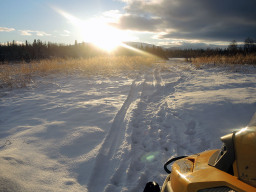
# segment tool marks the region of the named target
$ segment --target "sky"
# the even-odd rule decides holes
[[[46,42],[52,42],[68,44],[74,44],[75,40],[78,42],[101,41],[131,41],[149,43],[165,46],[174,47],[180,46],[195,47],[199,48],[209,46],[220,46],[227,45],[233,40],[241,43],[248,37],[256,39],[256,13],[255,8],[256,4],[256,0],[71,0],[0,0],[0,43],[4,43],[8,41],[24,42],[27,40],[32,43],[34,39],[39,39]]]

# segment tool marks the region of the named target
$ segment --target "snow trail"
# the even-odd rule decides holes
[[[127,176],[127,186],[131,186],[128,191],[143,191],[144,184],[148,181],[153,180],[163,181],[164,177],[164,172],[162,170],[163,161],[162,157],[165,157],[170,147],[165,144],[169,142],[167,137],[173,132],[172,127],[169,122],[165,127],[161,126],[162,122],[168,117],[169,111],[166,101],[167,97],[171,96],[174,92],[177,85],[182,82],[182,77],[177,78],[175,69],[171,66],[173,77],[169,72],[169,79],[164,80],[162,76],[165,72],[160,68],[154,70],[153,76],[148,75],[142,90],[141,97],[134,111],[134,118],[131,124],[132,128],[132,133],[131,137],[132,141],[131,146],[131,162],[128,169]],[[155,172],[162,172],[163,174],[155,174]],[[156,165],[157,160],[161,163]],[[164,82],[168,80],[172,82]],[[178,74],[179,77],[182,74]],[[176,135],[177,138],[180,135]],[[177,142],[179,146],[178,140]],[[174,155],[175,151],[173,151]]]
[[[141,84],[141,79],[137,78],[137,79],[133,81],[128,96],[123,105],[116,115],[114,119],[111,127],[106,137],[105,138],[103,143],[96,158],[94,169],[88,184],[88,191],[103,191],[103,189],[108,183],[109,175],[114,173],[116,168],[119,163],[115,156],[118,151],[118,147],[121,146],[122,142],[124,141],[126,129],[125,123],[127,120],[127,114],[131,105],[137,98],[140,90]]]
[[[88,191],[95,191],[115,192],[122,191],[143,191],[142,185],[148,180],[152,179],[149,172],[153,169],[155,173],[162,170],[162,160],[158,167],[154,167],[157,159],[164,155],[167,159],[166,153],[171,149],[167,144],[171,137],[175,138],[172,142],[176,147],[172,149],[174,155],[184,154],[185,148],[181,142],[180,133],[177,127],[168,122],[173,117],[172,112],[168,106],[168,97],[172,96],[175,92],[175,86],[185,81],[184,73],[177,70],[176,66],[170,66],[172,75],[170,75],[170,71],[165,71],[160,66],[153,69],[148,72],[145,72],[143,78],[137,78],[132,84],[127,98],[123,105],[117,114],[97,156],[93,171],[88,184]],[[169,72],[167,80],[170,82],[165,82],[162,75]],[[154,179],[163,180],[163,175],[159,175]],[[162,121],[166,121],[166,126],[161,126]]]

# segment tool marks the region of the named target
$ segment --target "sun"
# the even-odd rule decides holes
[[[115,23],[114,18],[114,20],[106,17],[94,17],[87,20],[82,20],[58,8],[54,7],[52,7],[54,10],[64,17],[72,24],[75,26],[80,35],[80,38],[85,42],[91,43],[104,50],[108,52],[112,52],[114,50],[118,47],[124,45],[123,42],[127,41],[131,41],[134,40],[134,36],[130,34],[130,32],[118,29],[110,25],[109,23]]]
[[[83,37],[84,42],[89,42],[104,50],[108,52],[112,52],[114,50],[118,47],[122,45],[122,43],[128,39],[130,39],[129,38],[125,32],[115,28],[106,23],[104,20],[100,19],[92,19],[83,23],[83,26],[81,26],[81,30]]]

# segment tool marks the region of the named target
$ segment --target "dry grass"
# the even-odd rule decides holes
[[[244,54],[236,54],[238,55],[228,56],[223,56],[219,55],[213,56],[203,57],[199,57],[192,59],[192,63],[196,65],[198,67],[203,64],[213,64],[217,65],[232,64],[251,64],[256,65],[256,55],[254,54],[242,55]]]
[[[84,59],[47,59],[38,61],[34,61],[28,64],[26,63],[12,64],[4,65],[0,65],[0,88],[6,87],[13,88],[26,87],[26,85],[32,81],[34,76],[40,76],[57,73],[70,74],[68,73],[78,72],[88,76],[97,75],[101,75],[110,76],[117,75],[122,72],[127,71],[133,72],[135,71],[144,69],[145,67],[149,67],[156,63],[157,61],[155,57],[133,56],[108,56],[106,57],[96,57]]]

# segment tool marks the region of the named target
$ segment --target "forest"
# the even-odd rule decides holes
[[[77,41],[72,45],[61,44],[49,42],[47,43],[42,41],[38,39],[33,41],[33,43],[26,42],[22,44],[17,44],[14,40],[5,44],[0,44],[0,64],[5,64],[11,62],[19,62],[21,61],[29,63],[33,60],[49,59],[54,58],[89,58],[97,56],[102,56],[106,55],[106,52],[97,47],[92,44],[88,43],[77,43]],[[158,46],[148,44],[136,43],[126,43],[126,44],[144,52],[146,52],[164,59],[177,57],[186,58],[189,60],[193,60],[194,58],[205,57],[219,56],[250,55],[255,55],[256,51],[256,40],[248,37],[244,40],[244,44],[238,44],[234,39],[227,48],[189,49],[169,48],[165,48]],[[121,46],[110,54],[117,56],[133,56],[140,55],[141,51],[137,52],[126,47],[121,47]]]

